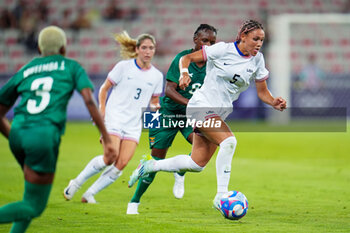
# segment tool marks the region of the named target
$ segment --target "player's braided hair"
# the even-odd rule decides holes
[[[155,46],[156,44],[155,38],[152,35],[148,34],[143,34],[139,35],[137,39],[132,39],[126,31],[124,31],[121,33],[115,34],[114,39],[120,44],[121,48],[120,54],[123,59],[137,58],[136,48],[138,48],[145,39],[150,39]]]
[[[238,33],[236,40],[238,43],[242,40],[241,39],[242,34],[247,34],[252,31],[257,29],[261,29],[264,30],[263,25],[257,21],[255,20],[246,20],[241,26]]]
[[[193,35],[194,38],[199,35],[197,34],[201,31],[205,31],[209,30],[215,32],[213,33],[217,34],[217,29],[214,27],[210,25],[206,24],[200,24],[200,26],[198,27],[194,33],[194,37]]]

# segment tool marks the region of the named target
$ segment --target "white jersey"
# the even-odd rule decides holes
[[[192,97],[190,102],[203,102],[202,106],[194,106],[197,107],[232,107],[232,102],[238,98],[241,92],[245,91],[249,86],[251,81],[263,81],[267,79],[269,73],[265,66],[263,54],[259,52],[256,56],[244,56],[238,48],[236,42],[232,43],[219,42],[211,46],[204,46],[202,50],[205,60],[207,60],[206,76],[202,87],[196,91]]]
[[[141,133],[142,125],[141,118],[142,120],[142,110],[148,106],[152,96],[157,96],[161,95],[163,86],[163,75],[158,69],[153,66],[147,70],[142,70],[137,64],[135,59],[121,61],[115,65],[113,69],[109,73],[107,79],[114,85],[107,102],[105,114],[105,123],[107,128],[113,131],[116,129],[124,131],[132,131]]]

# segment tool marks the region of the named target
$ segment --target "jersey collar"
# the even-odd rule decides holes
[[[234,44],[236,49],[240,56],[244,57],[245,58],[249,58],[252,56],[248,55],[244,55],[239,49],[237,43],[237,41],[235,41]]]
[[[135,64],[138,69],[142,71],[146,71],[151,69],[152,68],[152,64],[150,67],[151,68],[146,69],[142,69],[137,63],[136,59],[135,57],[134,62]]]

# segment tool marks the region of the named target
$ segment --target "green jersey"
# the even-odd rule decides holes
[[[184,98],[190,99],[195,91],[202,86],[206,73],[206,64],[202,67],[198,67],[195,63],[191,62],[188,68],[190,77],[191,77],[191,82],[187,88],[183,90],[177,87],[176,91],[180,93]],[[177,54],[171,64],[166,77],[167,80],[179,84],[180,71],[179,70],[179,61],[181,57],[194,52],[190,49],[180,52],[182,53]],[[161,106],[170,110],[174,111],[178,111],[179,114],[185,114],[186,106],[179,104],[175,102],[170,98],[166,96],[161,98]]]
[[[61,134],[63,134],[65,125],[67,104],[74,90],[80,91],[85,88],[93,89],[93,86],[84,69],[75,61],[60,55],[52,55],[54,56],[41,57],[35,58],[19,70],[3,87],[0,91],[0,103],[8,106],[12,106],[20,95],[21,97],[20,101],[14,110],[15,116],[13,120],[12,127],[20,126],[33,125],[53,124],[59,127]]]

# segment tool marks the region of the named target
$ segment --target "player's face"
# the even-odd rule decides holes
[[[201,30],[203,31],[199,31],[197,35],[194,39],[195,47],[195,51],[200,50],[202,46],[207,45],[209,46],[215,44],[216,42],[216,33],[210,30],[204,30],[206,31]]]
[[[136,48],[136,53],[138,54],[138,58],[142,61],[146,63],[151,62],[152,59],[155,53],[155,46],[152,41],[153,40],[148,39],[144,39],[138,48]]]
[[[244,46],[244,51],[241,51],[245,54],[249,55],[256,56],[260,49],[261,49],[265,36],[265,34],[263,30],[261,29],[256,29],[246,34],[248,35],[242,35],[241,41]]]

